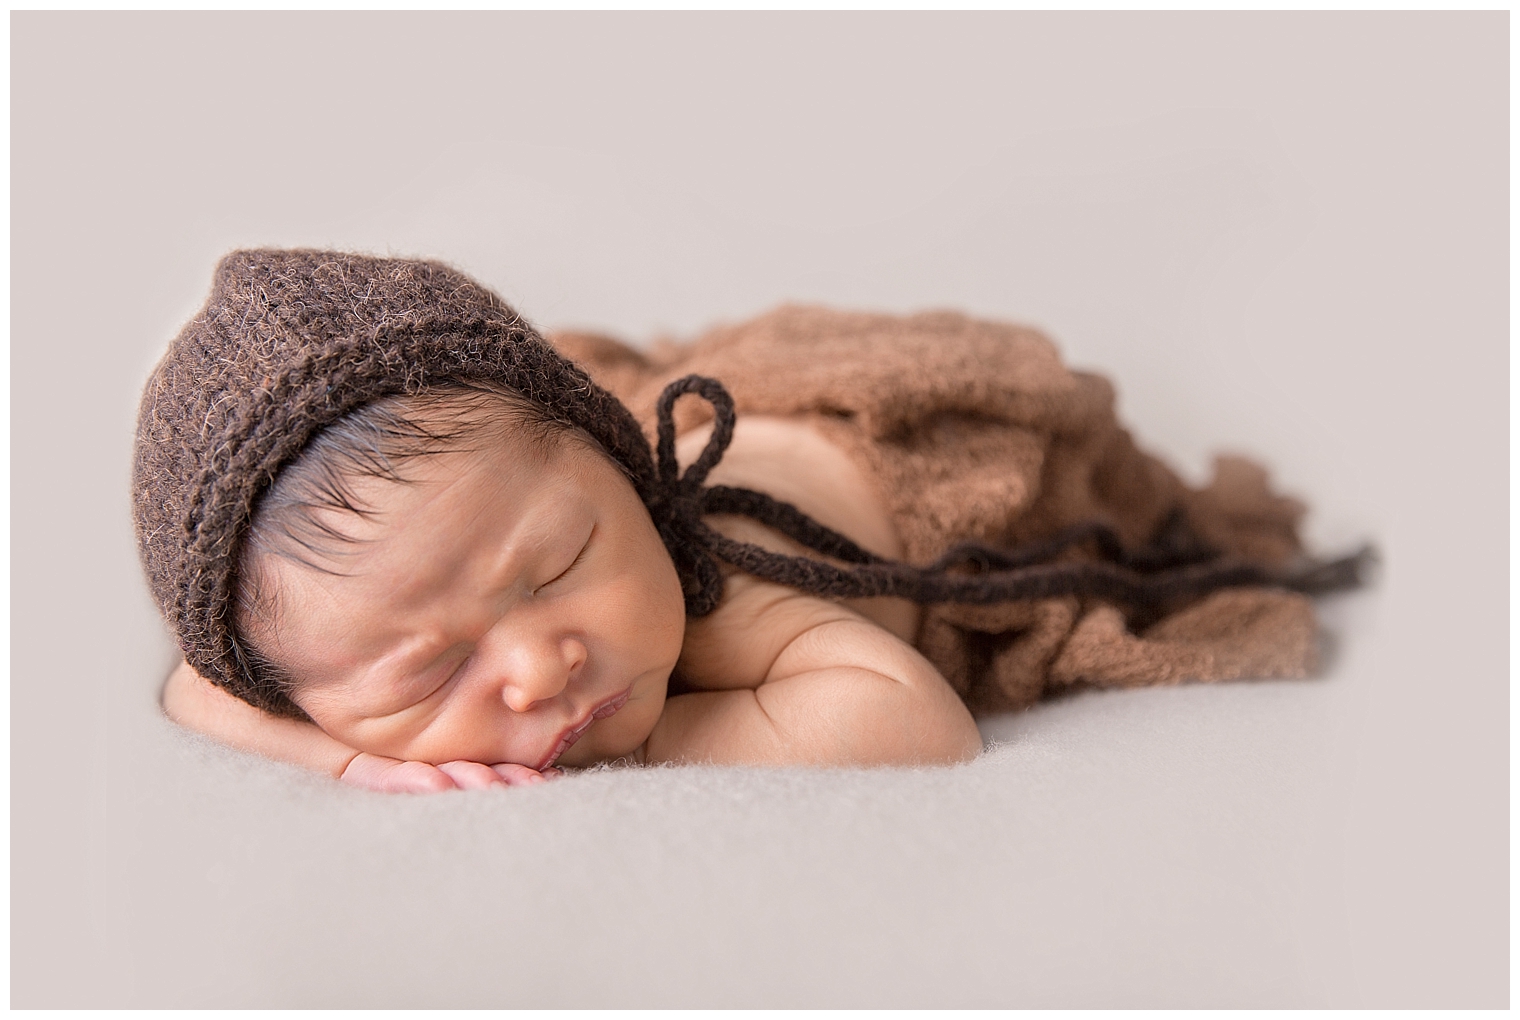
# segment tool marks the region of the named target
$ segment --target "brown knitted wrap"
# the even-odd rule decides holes
[[[496,295],[444,264],[309,250],[246,250],[222,259],[206,306],[175,338],[145,387],[140,409],[133,470],[133,506],[140,554],[151,588],[191,667],[244,700],[280,715],[299,712],[270,678],[255,675],[243,657],[232,622],[239,553],[256,501],[283,465],[296,457],[316,432],[369,401],[455,380],[481,380],[502,384],[543,405],[554,418],[587,431],[626,469],[647,505],[654,491],[654,463],[646,439],[623,405],[545,343],[530,325]]]
[[[788,305],[741,323],[716,327],[689,342],[635,350],[610,337],[565,332],[547,337],[653,428],[658,404],[671,381],[691,374],[723,380],[739,414],[801,418],[854,460],[897,526],[909,563],[930,564],[964,543],[984,543],[988,561],[1016,551],[1032,566],[959,579],[924,569],[917,582],[890,590],[927,605],[916,645],[977,714],[1024,708],[1047,691],[1081,683],[1120,686],[1251,677],[1304,676],[1315,668],[1318,631],[1309,595],[1355,585],[1371,561],[1368,548],[1346,559],[1318,563],[1302,556],[1296,528],[1305,506],[1271,491],[1264,469],[1239,457],[1220,458],[1213,483],[1198,491],[1137,445],[1117,417],[1113,384],[1101,376],[1067,369],[1052,342],[1032,329],[941,311],[898,316]],[[1220,554],[1187,567],[1186,558],[1130,576],[1154,587],[1139,598],[1106,590],[1098,573],[1124,560],[1082,543],[1053,557],[1029,555],[1049,539],[1106,523],[1125,551],[1162,553],[1183,536]],[[707,405],[693,401],[678,408],[676,431],[691,430],[713,414]],[[1178,597],[1165,592],[1197,568],[1209,575],[1208,583]],[[1058,592],[1032,584],[1040,573],[1061,574],[1071,583]],[[720,557],[756,575],[762,572],[719,549]],[[936,597],[928,589],[948,581],[960,590]],[[709,493],[709,512],[733,512],[732,499],[718,507]]]

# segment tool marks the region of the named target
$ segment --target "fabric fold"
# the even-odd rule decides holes
[[[1198,539],[1226,553],[1265,566],[1285,566],[1302,553],[1297,531],[1304,504],[1273,493],[1264,468],[1238,455],[1218,458],[1210,485],[1192,490],[1164,463],[1141,450],[1115,417],[1115,387],[1101,375],[1067,369],[1052,342],[1035,330],[940,310],[899,317],[788,305],[747,322],[717,327],[688,343],[662,342],[643,352],[610,337],[576,332],[553,333],[547,340],[623,401],[653,437],[655,401],[668,383],[691,372],[716,378],[731,392],[739,413],[802,417],[859,463],[898,526],[908,561],[926,565],[959,540],[1012,547],[1045,538],[1071,525],[1095,519],[1111,524],[1129,546],[1142,547],[1179,521]],[[1156,620],[1127,620],[1117,607],[1065,597],[988,606],[926,606],[917,644],[977,714],[1025,708],[1050,689],[1079,683],[1112,686],[1306,675],[1315,667],[1317,633],[1312,604],[1305,596],[1273,589],[1224,590]],[[675,409],[678,433],[707,422],[712,412],[699,401],[683,401]]]

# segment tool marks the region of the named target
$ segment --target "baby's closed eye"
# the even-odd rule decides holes
[[[474,650],[473,642],[455,642],[435,656],[415,666],[404,666],[388,677],[375,684],[376,697],[363,706],[363,715],[369,718],[381,718],[400,714],[435,701],[444,694],[468,664]]]
[[[567,565],[547,581],[535,588],[534,593],[538,593],[561,581],[573,573],[584,561],[591,546],[591,539],[595,532],[594,527],[579,547],[574,556]]]

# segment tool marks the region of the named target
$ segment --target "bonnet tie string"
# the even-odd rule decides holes
[[[1200,542],[1188,527],[1180,508],[1174,509],[1148,547],[1127,549],[1114,529],[1102,520],[1079,523],[1041,541],[1009,550],[971,541],[955,545],[929,566],[919,567],[877,556],[789,504],[754,490],[703,483],[732,440],[736,414],[732,397],[718,380],[691,374],[666,386],[657,403],[656,490],[647,505],[682,580],[688,614],[703,617],[717,606],[724,585],[719,560],[754,576],[826,598],[900,597],[922,604],[943,603],[985,604],[1073,595],[1102,599],[1152,614],[1173,609],[1224,587],[1277,586],[1311,595],[1358,587],[1377,556],[1370,545],[1333,561],[1306,560],[1288,569],[1272,569],[1228,556]],[[713,433],[697,459],[682,473],[676,460],[673,410],[676,400],[687,393],[702,397],[714,410]],[[720,534],[704,523],[704,514],[741,514],[777,530],[811,550],[843,564],[773,552]],[[1090,542],[1098,560],[1058,560],[1066,551]]]

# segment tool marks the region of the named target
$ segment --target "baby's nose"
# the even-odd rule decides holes
[[[529,654],[517,656],[502,688],[502,695],[507,706],[516,712],[526,712],[539,702],[554,698],[563,691],[586,659],[586,649],[578,639],[566,638],[561,640],[547,642]]]

